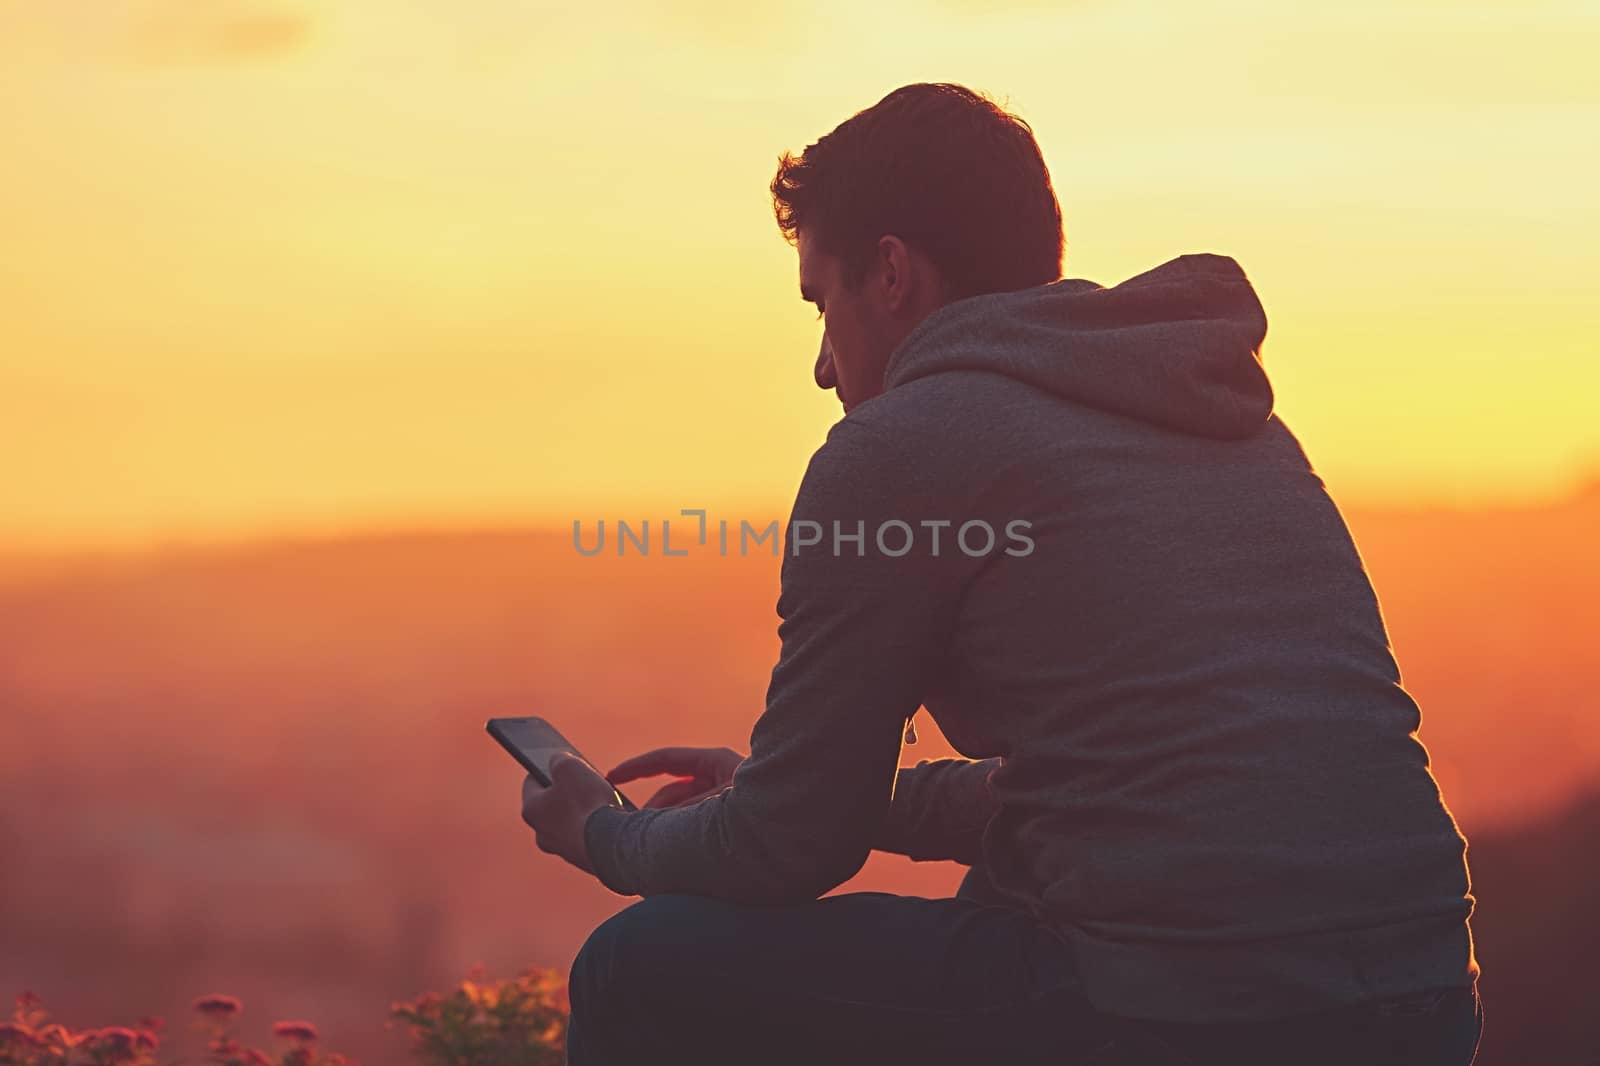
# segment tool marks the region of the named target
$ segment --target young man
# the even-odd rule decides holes
[[[557,766],[553,788],[524,787],[524,815],[539,843],[623,894],[645,896],[592,934],[572,969],[571,1063],[1228,1063],[1466,1066],[1482,1029],[1464,840],[1440,797],[1366,572],[1340,514],[1281,418],[1259,357],[1266,317],[1243,271],[1225,256],[1184,255],[1112,288],[1061,278],[1061,212],[1027,124],[960,85],[906,85],[782,164],[771,186],[779,225],[799,250],[801,291],[827,321],[815,381],[836,391],[846,412],[811,460],[793,508],[778,608],[782,649],[746,759],[733,752],[667,748],[626,762],[612,782],[663,773],[679,777],[638,814],[614,808],[611,785],[575,759]],[[972,866],[959,898],[936,900],[863,893],[818,898],[856,873],[872,848]],[[921,706],[970,759],[927,762],[897,772],[904,729]]]

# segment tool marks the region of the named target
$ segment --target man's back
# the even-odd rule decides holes
[[[999,529],[1024,521],[1031,551],[953,563],[970,566],[948,651],[923,701],[957,749],[972,758],[1005,757],[990,781],[998,811],[984,838],[984,857],[996,885],[1056,924],[1075,945],[1090,996],[1105,1011],[1178,1020],[1249,1019],[1411,991],[1425,983],[1466,984],[1476,972],[1466,920],[1472,908],[1461,838],[1427,767],[1416,704],[1401,686],[1377,602],[1345,522],[1248,366],[1221,357],[1236,340],[1158,313],[1158,301],[1094,322],[1096,292],[1051,302],[1049,288],[955,304],[911,336],[890,364],[891,389],[850,416],[875,436],[921,451],[931,484],[910,490]],[[1241,321],[1256,304],[1232,260],[1189,256],[1150,273],[1170,287],[1166,307],[1196,277],[1233,284]],[[1077,347],[1119,362],[1092,382],[1093,358],[1066,372]],[[1182,389],[1183,427],[1165,421],[1160,392]],[[999,319],[1032,323],[1022,330],[995,327]],[[1034,351],[1054,335],[1060,351]]]

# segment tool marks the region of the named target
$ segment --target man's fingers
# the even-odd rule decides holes
[[[663,775],[690,777],[699,772],[706,762],[706,749],[683,747],[667,747],[653,750],[622,761],[604,776],[613,784],[623,784],[640,778]]]
[[[669,783],[657,791],[644,806],[648,808],[657,808],[678,806],[702,797],[715,790],[704,779],[690,778]]]
[[[522,800],[522,815],[524,822],[532,828],[536,828],[537,815],[541,807],[546,789],[530,774],[523,781],[521,794]]]
[[[534,830],[536,844],[540,851],[560,856],[573,865],[593,873],[583,836],[585,821],[596,809],[616,803],[616,792],[592,767],[580,758],[570,755],[551,757],[548,768],[551,787],[543,788],[531,773],[523,783],[522,819]]]
[[[576,781],[586,777],[600,777],[598,771],[583,759],[568,753],[557,753],[550,758],[549,771],[553,786]]]

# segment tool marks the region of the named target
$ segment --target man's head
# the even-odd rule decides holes
[[[950,301],[990,292],[1012,291],[1059,280],[1064,246],[1060,210],[1046,166],[1028,124],[971,90],[949,83],[906,85],[840,125],[796,157],[784,152],[770,188],[778,226],[799,252],[802,297],[817,305],[827,324],[814,375],[820,388],[836,388],[846,411],[882,392],[884,367],[895,346],[927,315]]]

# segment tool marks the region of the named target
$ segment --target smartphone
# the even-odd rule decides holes
[[[583,758],[573,745],[544,719],[535,716],[490,718],[486,723],[487,732],[497,741],[543,786],[549,787],[551,783],[549,768],[551,758],[558,753],[566,753]],[[615,794],[623,809],[633,811],[638,809],[624,794],[614,789]]]

